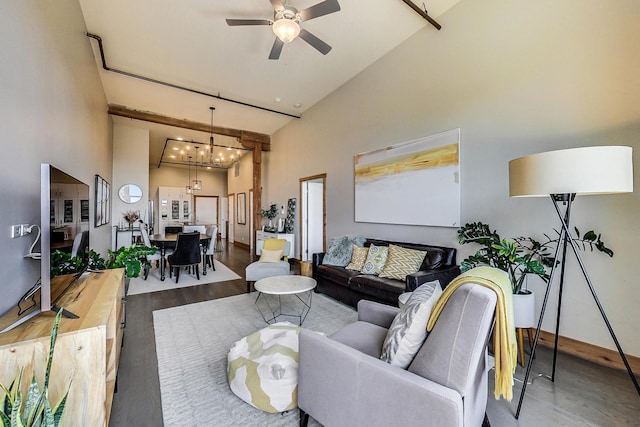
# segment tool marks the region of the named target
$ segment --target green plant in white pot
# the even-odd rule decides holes
[[[512,287],[512,293],[516,295],[530,293],[525,286],[527,276],[531,274],[539,277],[547,284],[551,278],[547,270],[553,266],[555,249],[558,243],[560,234],[554,229],[557,237],[553,238],[545,234],[545,241],[539,241],[533,238],[523,236],[511,239],[503,239],[495,230],[491,230],[490,226],[481,222],[475,222],[466,224],[458,230],[458,240],[460,244],[476,243],[482,246],[476,253],[464,259],[461,264],[461,270],[466,271],[478,265],[489,265],[500,269],[508,273]],[[612,257],[614,252],[607,247],[601,239],[601,235],[596,233],[592,230],[582,235],[576,227],[574,240],[584,249],[596,250]],[[529,327],[528,321],[521,320],[522,326],[518,325],[518,319],[516,319],[516,327]],[[535,307],[530,307],[530,311],[535,312]],[[519,316],[514,307],[514,315]],[[535,299],[531,298],[533,304]]]
[[[466,271],[478,265],[489,265],[500,269],[508,273],[511,282],[513,295],[521,292],[527,275],[532,274],[541,278],[546,284],[550,277],[547,269],[553,266],[555,248],[559,239],[559,233],[555,231],[558,237],[552,238],[545,234],[546,241],[539,241],[530,237],[519,237],[511,239],[503,239],[495,230],[491,230],[490,225],[480,222],[466,224],[458,230],[458,240],[460,244],[476,243],[482,246],[475,254],[464,259],[461,264],[461,270]],[[599,234],[591,230],[582,236],[576,227],[574,240],[584,249],[589,248],[593,251],[595,249],[612,257],[614,254],[612,250],[606,247]]]

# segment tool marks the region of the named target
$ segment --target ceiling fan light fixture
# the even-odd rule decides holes
[[[295,39],[299,35],[300,31],[300,27],[296,20],[291,19],[283,17],[283,18],[278,19],[273,23],[272,28],[275,35],[284,43],[289,43]]]

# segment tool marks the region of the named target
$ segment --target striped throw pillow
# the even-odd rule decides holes
[[[389,245],[388,258],[383,268],[378,277],[389,278],[404,281],[407,275],[414,273],[418,271],[427,253],[426,251],[422,251],[404,248],[396,245]]]

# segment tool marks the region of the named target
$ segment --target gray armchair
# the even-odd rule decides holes
[[[407,370],[393,366],[379,359],[383,342],[389,326],[399,309],[362,299],[358,304],[358,321],[328,337],[303,329],[299,337],[299,373],[298,402],[302,426],[306,426],[310,416],[326,426],[458,426],[475,427],[488,424],[485,414],[488,390],[487,344],[492,327],[497,296],[488,288],[475,284],[464,284],[452,294],[431,332]]]

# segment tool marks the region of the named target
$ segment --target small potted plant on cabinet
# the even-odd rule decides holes
[[[267,210],[262,209],[261,212],[262,217],[265,218],[269,219],[269,224],[263,227],[263,231],[269,232],[273,232],[277,231],[276,227],[273,225],[272,221],[278,214],[278,209],[277,204],[273,203],[275,204],[271,204],[270,208]]]

